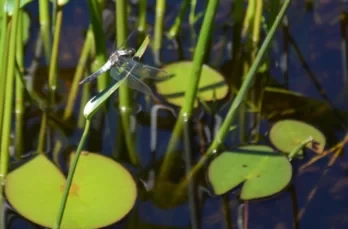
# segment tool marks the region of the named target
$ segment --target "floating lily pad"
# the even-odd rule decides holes
[[[244,182],[241,193],[241,199],[246,200],[267,197],[279,192],[287,186],[291,179],[292,173],[292,168],[290,162],[282,154],[275,152],[271,147],[260,145],[251,145],[249,146],[245,146],[231,152],[224,152],[211,162],[208,169],[208,177],[215,193],[219,195],[223,194],[236,187],[243,182]]]
[[[76,229],[99,228],[109,225],[122,219],[131,209],[134,205],[137,193],[136,189],[136,185],[130,173],[118,163],[106,157],[92,153],[86,153],[80,157],[74,177],[65,211],[61,228],[69,229],[73,228]],[[34,222],[45,227],[52,228],[55,222],[63,193],[65,182],[65,178],[55,165],[42,155],[39,155],[34,158],[20,167],[9,173],[6,180],[5,191],[8,200],[11,204],[21,215]]]
[[[161,68],[173,76],[173,77],[165,81],[156,83],[156,87],[159,94],[163,96],[168,102],[174,105],[181,107],[184,102],[184,94],[188,84],[191,71],[193,63],[188,61],[184,61],[182,62],[178,62],[167,65]],[[211,101],[215,98],[217,100],[223,99],[227,95],[228,91],[228,87],[223,77],[220,73],[206,65],[203,65],[200,79],[199,86],[198,96],[201,100],[206,101]],[[195,107],[198,107],[198,102],[195,100]]]
[[[261,114],[268,120],[275,123],[275,122],[287,119],[292,119],[304,122],[315,127],[319,128],[326,138],[326,143],[330,146],[336,145],[341,139],[336,136],[337,131],[346,131],[345,124],[348,120],[348,112],[343,110],[333,108],[329,103],[322,99],[316,99],[308,97],[303,94],[277,87],[265,87],[263,97]],[[271,84],[277,85],[276,81]]]
[[[304,141],[310,137],[313,137],[314,141],[313,143],[308,143],[305,147],[319,154],[323,152],[326,143],[326,139],[324,135],[318,129],[313,126],[301,121],[293,120],[284,120],[276,122],[271,129],[269,135],[270,140],[272,143],[278,150],[288,154],[295,148]]]

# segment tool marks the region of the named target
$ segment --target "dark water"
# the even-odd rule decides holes
[[[293,221],[293,204],[296,202],[298,210],[305,209],[305,213],[300,217],[299,228],[336,229],[348,229],[348,159],[346,146],[344,153],[328,171],[324,174],[329,158],[325,157],[303,172],[298,174],[296,170],[307,161],[294,161],[293,193],[296,193],[296,201],[289,191],[283,192],[274,197],[267,200],[249,202],[248,229],[266,229],[275,228],[279,229],[294,228]],[[344,90],[340,27],[338,18],[340,13],[347,9],[347,4],[338,4],[338,1],[318,1],[314,12],[305,12],[303,0],[294,1],[288,13],[288,18],[291,32],[307,62],[336,108],[348,110],[348,99],[344,94]],[[84,39],[83,34],[89,23],[88,7],[85,1],[71,1],[64,9],[64,16],[60,47],[60,55],[59,64],[60,68],[72,68],[76,65]],[[189,208],[186,204],[177,208],[169,210],[163,210],[156,207],[150,202],[139,202],[135,207],[140,221],[162,227],[147,227],[143,226],[137,228],[190,228]],[[289,65],[290,83],[289,88],[313,98],[322,99],[321,95],[310,80],[307,73],[302,67],[295,53],[291,49]],[[221,197],[210,197],[204,203],[202,210],[202,228],[206,229],[225,228],[223,219],[222,202]],[[137,125],[137,149],[141,156],[142,165],[151,165],[152,159],[150,145],[149,127]],[[164,153],[166,144],[170,136],[170,131],[161,131],[156,158],[161,158]],[[168,9],[166,15],[168,19],[166,25],[168,29],[173,20],[175,13],[178,9],[178,1],[170,0],[167,4]],[[231,1],[222,1],[217,18],[217,25],[225,20]],[[230,193],[230,202],[232,222],[236,223],[239,203],[233,193]],[[31,63],[33,42],[36,38],[38,27],[32,27],[32,35],[26,62],[27,66]],[[166,63],[176,60],[176,51],[164,49],[162,61]],[[33,228],[24,220],[19,218],[14,220],[10,228]],[[113,149],[106,133],[102,150],[104,154],[111,156]],[[38,19],[37,2],[28,6],[36,24]],[[275,60],[279,60],[282,44],[282,40],[278,39],[274,51]],[[272,76],[282,82],[281,72],[275,61]],[[148,1],[153,8],[149,8],[148,16],[149,22],[153,22],[155,1]],[[147,51],[143,59],[144,63],[153,64],[151,52]],[[71,138],[71,142],[78,142],[81,134],[80,130],[75,132]],[[119,223],[107,228],[121,228],[127,223],[127,217]],[[197,11],[204,10],[204,2],[198,1]],[[223,60],[216,64],[217,69],[226,61],[227,51]],[[315,187],[318,187],[315,195],[309,200],[310,195]],[[268,127],[267,123],[263,123],[262,131],[266,132]],[[70,81],[69,76],[62,76],[64,81]],[[342,138],[345,133],[339,131],[337,134]],[[186,58],[190,58],[189,52],[185,52]],[[222,32],[216,29],[216,33],[221,36]],[[222,117],[227,110],[220,111]],[[276,38],[281,38],[282,34],[278,33]],[[227,142],[227,146],[232,145],[231,141]],[[68,87],[61,92],[66,93]],[[165,41],[164,45],[172,43]],[[214,59],[213,53],[210,59]],[[47,80],[40,77],[42,81]]]

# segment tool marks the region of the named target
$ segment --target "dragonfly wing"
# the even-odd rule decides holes
[[[141,73],[144,74],[144,78],[148,78],[158,80],[165,80],[169,78],[169,74],[165,71],[161,69],[157,68],[147,65],[144,65],[140,66],[133,71],[137,71],[136,69],[139,69],[139,72],[143,72]]]
[[[118,68],[117,67],[113,67],[110,71],[110,76],[111,74],[112,78],[118,81],[121,80],[125,77],[127,77],[127,86],[132,89],[139,91],[147,95],[152,95],[152,91],[150,87],[149,87],[144,83],[140,80],[135,77],[131,72],[133,71],[131,69],[129,73],[129,71],[125,69],[122,69],[122,67]]]
[[[127,78],[128,87],[143,93],[147,95],[152,96],[153,93],[150,87],[148,86],[140,80],[135,77],[130,75]]]
[[[112,66],[111,62],[108,60],[101,68],[92,74],[81,81],[80,82],[79,84],[82,84],[93,81],[96,78],[103,73],[110,69]]]
[[[139,79],[146,78],[148,78],[158,80],[164,80],[169,78],[169,74],[166,72],[158,68],[153,67],[148,65],[145,65],[131,58],[127,58],[120,55],[117,65],[127,71],[132,73],[132,75]]]
[[[122,74],[117,67],[112,67],[114,68],[111,68],[110,72],[110,76],[114,79],[118,81],[120,80],[125,76],[125,72],[124,71],[122,76]]]

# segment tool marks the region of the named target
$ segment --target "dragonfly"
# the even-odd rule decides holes
[[[143,93],[147,95],[153,95],[153,92],[150,87],[141,81],[140,79],[145,79],[147,78],[156,80],[161,81],[169,78],[169,74],[163,70],[158,68],[143,64],[139,62],[133,58],[135,51],[134,49],[123,49],[119,50],[115,50],[110,56],[107,62],[98,70],[81,81],[79,84],[83,84],[95,80],[98,76],[107,71],[110,70],[110,76],[114,79],[118,81],[122,80],[126,77],[128,87]]]

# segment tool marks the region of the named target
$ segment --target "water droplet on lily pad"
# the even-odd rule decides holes
[[[156,83],[157,92],[164,98],[167,102],[177,106],[182,107],[184,103],[184,93],[188,85],[192,67],[193,67],[193,62],[187,61],[183,61],[181,62],[177,62],[166,65],[162,69],[173,76],[169,79],[161,82]],[[203,65],[199,84],[198,98],[206,102],[214,100],[214,99],[219,100],[225,98],[229,90],[224,78],[221,74],[212,68],[206,65]],[[194,107],[198,107],[198,103],[196,99]]]
[[[130,173],[120,164],[104,156],[93,153],[81,154],[70,191],[62,223],[62,229],[76,229],[99,228],[107,226],[120,220],[131,210],[135,202],[137,194],[136,185]],[[5,192],[8,200],[13,207],[24,217],[40,225],[50,228],[52,228],[56,220],[66,180],[64,176],[56,166],[43,155],[37,155],[37,156],[8,174],[5,187]]]

